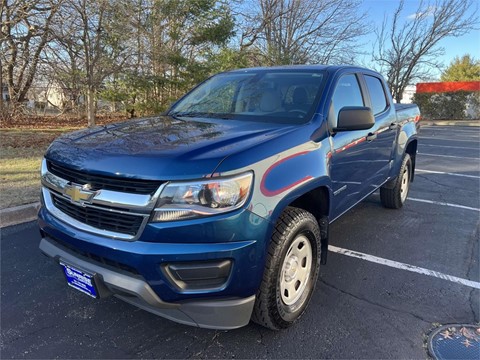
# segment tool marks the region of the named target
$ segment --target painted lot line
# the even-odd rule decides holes
[[[420,152],[418,153],[419,155],[432,156],[440,157],[453,158],[468,159],[479,160],[479,158],[475,157],[457,156],[447,155],[442,155],[427,153],[420,153]]]
[[[453,276],[439,272],[415,266],[408,264],[386,259],[367,254],[346,249],[337,247],[329,244],[328,249],[329,251],[348,256],[371,262],[391,267],[416,273],[434,277],[438,278],[459,284],[477,289],[480,289],[480,283],[473,281]]]
[[[453,141],[460,140],[467,141],[476,142],[480,141],[480,137],[475,133],[471,133],[463,132],[464,133],[460,133],[456,134],[449,139],[449,141]],[[448,135],[447,134],[442,132],[443,133],[436,132],[422,131],[419,135],[420,138],[427,139],[436,139],[443,138]]]
[[[440,145],[426,144],[423,143],[419,145],[422,147],[425,146],[433,147],[450,148],[460,149],[475,150],[480,150],[480,147],[469,147],[451,146]]]
[[[457,142],[455,141],[462,142],[469,142],[478,143],[478,140],[476,139],[462,139],[450,138],[450,139],[434,137],[426,136],[420,136],[421,139],[436,140],[447,142]]]
[[[466,127],[460,128],[448,126],[447,127],[443,126],[434,126],[424,125],[420,127],[422,128],[420,129],[431,130],[440,130],[447,131],[451,133],[461,132],[480,133],[480,126],[476,127]],[[480,120],[479,123],[480,125]]]
[[[460,129],[454,128],[456,129],[446,128],[447,127],[431,126],[425,125],[420,127],[422,128],[420,129],[431,130],[437,131],[435,130],[448,131],[451,135],[452,133],[454,134],[458,132],[464,132],[472,134],[480,134],[480,127],[469,129],[464,128]]]
[[[440,132],[425,130],[421,131],[418,137],[425,138],[434,138],[436,139],[440,137],[442,138],[445,136],[452,135],[450,139],[450,141],[457,139],[469,141],[480,141],[480,136],[479,138],[480,133],[464,132],[460,132],[453,135],[451,134],[448,134],[444,132]]]
[[[406,199],[413,201],[427,203],[437,205],[453,207],[463,209],[480,212],[480,208],[476,208],[450,203],[438,201],[428,200],[415,198],[409,197]]]
[[[422,169],[415,169],[415,172],[426,173],[439,174],[453,176],[464,177],[469,178],[473,178],[480,179],[480,176],[471,175],[454,173],[448,172],[435,171]]]

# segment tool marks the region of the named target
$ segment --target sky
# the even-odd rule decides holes
[[[445,67],[456,57],[460,57],[465,54],[469,54],[476,59],[480,59],[480,29],[476,29],[461,37],[455,38],[445,38],[439,42],[439,46],[445,49],[444,55],[439,58],[440,62],[444,63]],[[380,27],[384,17],[385,13],[392,14],[398,5],[399,1],[395,0],[363,0],[361,6],[362,10],[368,14],[368,21],[375,27]],[[366,36],[362,41],[364,49],[369,55],[365,55],[364,61],[366,66],[371,58],[372,47],[376,37],[373,33]],[[410,15],[415,14],[420,0],[406,0],[403,13],[406,19]],[[440,71],[436,76],[440,77]],[[480,28],[480,24],[476,27]]]

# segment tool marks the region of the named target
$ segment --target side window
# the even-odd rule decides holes
[[[339,79],[333,96],[332,101],[331,107],[329,113],[329,120],[331,128],[336,127],[337,122],[338,114],[341,109],[346,106],[364,106],[364,103],[360,87],[357,78],[354,74],[349,74],[343,76]]]
[[[368,88],[373,109],[372,110],[375,115],[385,111],[388,105],[385,93],[384,88],[380,79],[372,76],[365,75],[364,77]]]

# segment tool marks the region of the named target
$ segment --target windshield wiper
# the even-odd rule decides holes
[[[169,112],[171,113],[167,114],[176,117],[207,117],[212,114],[211,113],[205,112]]]
[[[221,113],[201,112],[172,112],[167,115],[170,115],[174,117],[190,117],[188,118],[201,117],[213,118],[224,119],[231,119],[233,118],[233,114],[229,113]]]

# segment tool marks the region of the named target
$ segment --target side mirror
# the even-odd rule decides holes
[[[372,110],[368,107],[351,107],[347,106],[342,108],[339,112],[337,122],[337,126],[333,131],[342,131],[363,130],[370,129],[374,125],[375,121]]]

